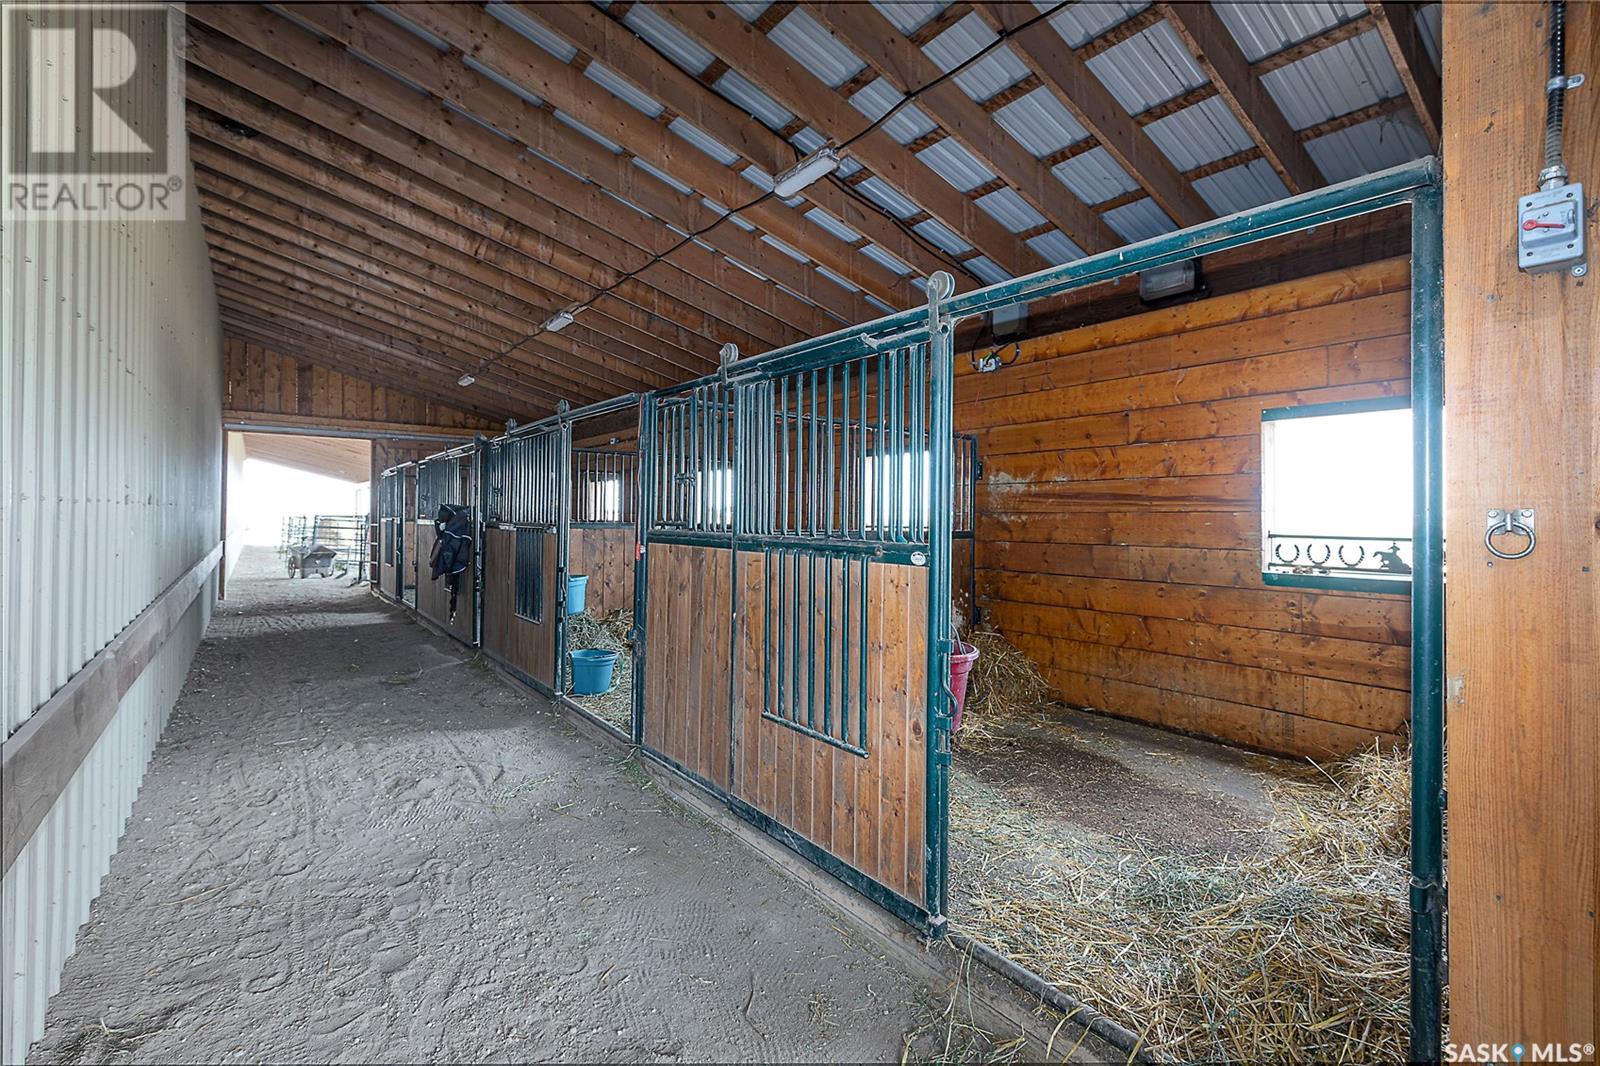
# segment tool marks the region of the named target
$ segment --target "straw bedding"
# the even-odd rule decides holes
[[[1154,847],[1132,833],[1094,833],[1050,819],[956,764],[951,797],[952,879],[964,898],[952,917],[963,932],[994,947],[1141,1034],[1146,1054],[1181,1060],[1363,1061],[1404,1060],[1407,1004],[1409,770],[1407,752],[1373,749],[1299,779],[1280,773],[1270,778],[1271,819],[1263,846],[1225,857]],[[999,635],[978,631],[965,638],[981,647],[960,742],[967,749],[1006,743],[1005,718],[1046,719],[1037,670]],[[1094,797],[1066,795],[1062,803],[1094,803]]]
[[[580,706],[610,724],[626,732],[631,730],[632,708],[632,645],[627,635],[633,624],[633,612],[624,609],[597,616],[586,611],[569,617],[567,621],[567,647],[572,650],[596,648],[621,652],[613,672],[612,685],[608,692],[591,696],[573,695],[569,697]]]

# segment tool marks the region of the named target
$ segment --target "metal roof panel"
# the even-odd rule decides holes
[[[502,3],[491,3],[486,6],[488,13],[526,38],[565,62],[570,63],[576,53],[576,48],[542,23],[526,15],[518,8]]]
[[[713,89],[740,108],[773,129],[778,129],[789,123],[795,116],[735,70],[729,69],[713,85]]]
[[[1096,147],[1055,167],[1054,172],[1076,196],[1090,204],[1099,203],[1138,188],[1137,183],[1123,170],[1103,147]]]
[[[861,249],[862,255],[897,273],[903,273],[907,271],[906,265],[880,246],[875,244],[869,244]]]
[[[805,218],[813,224],[818,226],[842,241],[853,244],[862,236],[824,210],[818,207],[814,207],[805,212]]]
[[[682,117],[677,117],[667,126],[673,133],[702,151],[725,166],[731,166],[739,161],[741,157],[735,152],[709,134],[695,126]]]
[[[585,76],[637,109],[653,118],[658,117],[665,107],[621,76],[598,62],[591,62],[583,72]]]
[[[1264,160],[1255,160],[1248,164],[1230,169],[1195,181],[1194,189],[1218,215],[1229,214],[1285,198],[1291,194],[1271,166]]]
[[[693,74],[701,73],[715,59],[714,55],[645,4],[634,4],[624,15],[622,20],[625,25],[678,65]]]
[[[879,77],[851,96],[848,102],[868,118],[875,122],[905,97],[887,79]],[[902,108],[882,126],[883,130],[899,143],[906,144],[936,129],[938,124],[913,103]]]
[[[635,166],[675,189],[681,194],[688,195],[694,192],[692,187],[641,159],[634,157],[632,161]]]
[[[797,8],[772,28],[767,37],[829,86],[838,88],[866,66],[865,62],[802,9]]]
[[[1207,79],[1171,26],[1163,21],[1091,58],[1086,63],[1129,114],[1135,114],[1205,83]]]
[[[937,220],[929,218],[912,228],[950,254],[961,254],[973,247],[961,237]]]
[[[920,213],[920,208],[880,179],[874,175],[855,187],[866,196],[901,219]]]
[[[1014,233],[1040,225],[1047,221],[1043,215],[1025,201],[1012,188],[1002,188],[977,200],[978,206]]]
[[[1330,134],[1307,143],[1307,150],[1331,183],[1342,181],[1426,156],[1431,150],[1411,111],[1404,111],[1382,117]]]
[[[1296,3],[1262,2],[1217,3],[1212,6],[1249,60],[1253,62],[1281,50],[1364,13],[1368,8],[1358,0],[1302,0]]]
[[[981,255],[965,261],[964,266],[972,273],[987,284],[994,284],[1008,279],[1013,276],[985,255]]]
[[[946,0],[873,0],[873,6],[904,35],[908,35],[949,6]]]
[[[1151,5],[1137,0],[1110,0],[1103,2],[1084,0],[1084,2],[1063,4],[1059,12],[1048,19],[1049,23],[1070,46],[1077,48]],[[1049,10],[1056,0],[1034,0],[1034,6],[1041,11]]]
[[[1087,131],[1048,89],[1040,87],[993,113],[995,120],[1031,154],[1039,158],[1087,137]]]
[[[1442,15],[1442,3],[1432,3],[1421,7],[1417,12],[1417,19],[1425,48],[1429,55],[1436,72],[1442,71],[1442,43],[1440,22]]]
[[[411,21],[384,4],[368,3],[368,7],[381,16],[427,42],[441,53],[449,50],[449,44],[441,38]],[[300,20],[292,18],[292,13],[288,13],[279,5],[270,5],[276,14],[286,14],[298,25],[303,25]]]
[[[1131,243],[1174,231],[1179,228],[1153,200],[1148,197],[1104,213],[1102,217],[1109,227]]]
[[[996,175],[982,164],[975,156],[953,138],[946,137],[917,154],[917,158],[950,184],[964,192],[994,179]]]
[[[943,71],[948,72],[963,63],[997,40],[997,35],[975,11],[957,21],[925,46],[922,51]],[[956,82],[974,100],[984,100],[1028,76],[1031,69],[1007,47],[1001,46],[955,77]]]
[[[1213,97],[1146,126],[1145,131],[1179,171],[1183,171],[1223,158],[1254,146],[1254,142],[1220,97]]]
[[[1320,51],[1263,76],[1262,81],[1292,128],[1299,129],[1354,111],[1405,91],[1379,33],[1374,30]]]
[[[1027,245],[1043,258],[1054,265],[1062,265],[1083,257],[1083,252],[1078,246],[1057,229],[1026,241]]]

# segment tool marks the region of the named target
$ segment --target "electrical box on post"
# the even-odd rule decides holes
[[[1583,186],[1573,183],[1524,195],[1518,199],[1517,226],[1518,267],[1525,272],[1536,273],[1567,269],[1575,276],[1582,277],[1587,271],[1583,209]]]

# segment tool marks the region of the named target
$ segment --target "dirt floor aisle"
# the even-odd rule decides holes
[[[849,937],[848,925],[729,836],[664,799],[633,762],[573,731],[559,714],[465,659],[463,648],[430,635],[346,580],[286,580],[272,551],[253,548],[230,585],[149,771],[126,834],[29,1062],[696,1060],[899,1060],[904,1035],[925,1017],[918,983]]]

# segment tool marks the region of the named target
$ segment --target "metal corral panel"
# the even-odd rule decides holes
[[[152,602],[218,545],[222,455],[222,339],[191,173],[185,176],[188,218],[183,222],[8,222],[4,225],[0,331],[0,721],[7,738]],[[42,1029],[45,1005],[117,844],[149,758],[207,621],[215,591],[214,574],[151,665],[122,698],[119,710],[0,883],[0,1058],[18,1062]],[[67,129],[75,123],[67,101],[58,120]]]

